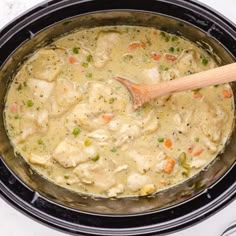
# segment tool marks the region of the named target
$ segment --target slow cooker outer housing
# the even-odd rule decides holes
[[[16,159],[4,128],[3,115],[0,121],[1,136],[0,141],[0,189],[2,197],[19,210],[36,220],[60,230],[74,234],[119,235],[163,234],[184,228],[202,220],[214,213],[233,200],[236,194],[235,173],[236,169],[235,162],[236,147],[235,143],[236,137],[234,131],[225,152],[216,159],[208,168],[184,183],[148,198],[114,200],[86,198],[54,185],[35,173],[19,155]],[[236,54],[236,27],[227,19],[202,4],[193,1],[175,0],[121,1],[103,0],[86,0],[82,1],[70,0],[55,0],[42,3],[12,22],[0,32],[0,61],[1,65],[0,78],[0,109],[2,114],[4,107],[4,99],[10,79],[23,59],[38,47],[48,43],[54,38],[61,34],[69,31],[76,27],[79,28],[111,24],[131,24],[151,26],[181,35],[199,44],[211,53],[211,47],[217,55],[216,60],[222,64],[234,62]],[[235,84],[232,85],[235,93]],[[53,29],[48,28],[53,25]]]

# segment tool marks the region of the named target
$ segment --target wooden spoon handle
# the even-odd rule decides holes
[[[146,94],[144,95],[149,96],[147,100],[156,98],[161,96],[183,91],[196,89],[206,87],[212,85],[221,84],[231,82],[236,80],[236,63],[232,63],[232,64],[227,65],[216,68],[211,70],[205,71],[187,76],[174,80],[160,83],[155,85],[150,85],[152,86],[147,85],[146,90]]]

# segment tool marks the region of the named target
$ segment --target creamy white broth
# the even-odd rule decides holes
[[[114,27],[101,27],[81,30],[62,37],[50,45],[35,52],[20,69],[10,86],[6,99],[5,121],[9,136],[16,152],[20,153],[30,165],[46,178],[57,184],[78,192],[96,196],[113,197],[134,196],[151,194],[179,183],[194,175],[212,161],[223,148],[231,133],[234,117],[233,94],[229,84],[208,87],[203,89],[178,93],[160,98],[145,104],[134,112],[129,92],[112,77],[119,75],[137,83],[153,84],[216,67],[215,61],[202,49],[182,38],[151,28],[131,26],[116,26]]]

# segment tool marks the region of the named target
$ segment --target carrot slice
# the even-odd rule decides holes
[[[170,139],[166,139],[164,143],[164,145],[168,148],[170,148],[172,145],[172,141]]]
[[[10,111],[13,113],[18,113],[19,111],[19,106],[16,102],[10,105]]]
[[[199,156],[204,150],[205,149],[201,149],[197,150],[197,151],[193,153],[193,156]]]
[[[72,64],[76,63],[76,58],[72,56],[69,57],[69,62]]]
[[[174,61],[178,58],[174,55],[170,54],[166,54],[165,57],[165,58],[170,61]]]
[[[131,43],[128,48],[130,52],[131,51],[132,51],[140,47],[140,42],[133,42],[135,43]]]
[[[106,123],[108,123],[113,119],[114,115],[110,113],[106,113],[102,115],[102,117]]]
[[[223,97],[226,98],[231,98],[232,97],[232,93],[231,90],[224,89],[223,92]]]
[[[164,168],[164,172],[168,174],[170,174],[174,168],[175,164],[175,160],[173,158],[169,157],[168,156],[166,164]]]
[[[201,98],[202,98],[203,95],[199,92],[194,92],[194,98],[198,99]]]
[[[138,41],[140,42],[134,42],[130,44],[129,43],[128,49],[129,51],[133,51],[141,47],[144,48],[146,48],[146,44],[142,41]]]
[[[157,61],[158,60],[161,58],[161,54],[160,54],[156,52],[151,52],[151,57],[152,59]]]

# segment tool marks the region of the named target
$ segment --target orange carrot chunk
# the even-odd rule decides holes
[[[146,44],[142,41],[138,41],[140,42],[134,42],[130,44],[129,43],[128,49],[129,51],[133,51],[141,47],[144,48],[146,48]]]
[[[173,158],[169,157],[168,157],[166,161],[167,161],[164,168],[164,172],[168,174],[170,174],[174,168],[175,164],[175,160]]]
[[[197,151],[193,153],[193,156],[199,156],[204,150],[205,149],[201,149],[197,150]]]
[[[72,56],[69,57],[69,62],[72,64],[76,63],[76,58]]]
[[[131,43],[128,48],[130,52],[131,51],[132,51],[140,47],[140,43],[138,42],[133,42],[135,43]]]
[[[223,97],[226,98],[231,98],[232,97],[232,93],[231,90],[224,89],[223,92]]]
[[[156,52],[151,52],[151,57],[152,59],[157,61],[158,60],[161,58],[161,54],[160,54]]]
[[[172,146],[172,141],[170,139],[166,139],[164,143],[164,144],[167,148],[171,148]]]
[[[106,113],[102,115],[102,117],[106,123],[108,123],[113,119],[114,115],[110,113]]]
[[[19,112],[19,106],[16,102],[12,104],[11,103],[10,110],[12,113],[16,113]]]
[[[166,53],[165,58],[170,61],[175,61],[177,58],[175,55],[167,54]]]
[[[199,92],[194,92],[194,98],[198,99],[201,98],[202,98],[203,95]]]

